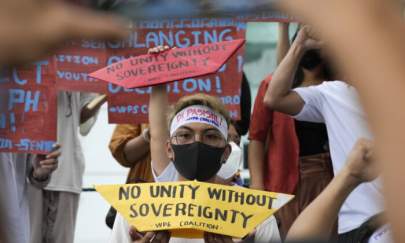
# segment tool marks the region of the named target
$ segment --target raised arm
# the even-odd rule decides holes
[[[263,142],[255,140],[251,140],[249,143],[248,150],[248,162],[250,177],[251,178],[250,187],[252,189],[260,190],[264,190],[265,189],[263,177],[264,177],[265,150]]]
[[[304,102],[297,93],[291,90],[295,74],[302,56],[306,50],[312,49],[316,49],[320,47],[320,43],[310,38],[310,30],[308,27],[304,26],[300,31],[296,39],[291,46],[287,54],[275,71],[273,75],[273,78],[267,90],[264,100],[265,105],[270,109],[275,110],[291,115],[295,115],[299,113],[304,106]]]
[[[152,87],[152,92],[149,99],[149,117],[150,139],[150,150],[152,161],[152,168],[158,177],[166,168],[170,161],[169,157],[167,155],[167,142],[169,138],[169,130],[167,122],[167,117],[166,115],[169,108],[169,102],[167,93],[166,89],[166,85],[159,85]],[[159,55],[159,53],[169,49],[169,46],[158,46],[160,47],[153,48],[149,50],[149,54]]]
[[[165,85],[153,86],[149,102],[149,113],[150,135],[150,147],[151,151],[152,167],[156,175],[160,175],[164,170],[170,162],[166,152],[166,145],[169,138],[169,133],[166,116],[168,108],[168,97]]]
[[[271,129],[272,117],[272,111],[265,107],[263,103],[263,98],[266,92],[270,78],[271,77],[267,77],[267,79],[261,82],[255,100],[253,110],[251,117],[251,121],[249,131],[248,163],[251,180],[250,184],[250,188],[254,189],[263,190],[265,189],[264,180],[264,170],[266,161],[265,158],[266,150],[265,146],[269,131]]]
[[[330,183],[324,190],[298,217],[290,229],[287,236],[287,240],[318,239],[329,240],[340,209],[346,199],[355,188],[363,182],[370,181],[376,178],[377,172],[372,157],[372,142],[361,138],[355,145],[348,157],[346,166]]]
[[[358,1],[346,0],[288,0],[280,1],[289,13],[301,18],[314,26],[320,33],[329,46],[335,60],[341,69],[358,89],[363,104],[370,122],[371,128],[375,136],[377,153],[382,163],[386,200],[386,206],[393,229],[395,240],[399,242],[405,238],[405,232],[403,228],[403,219],[405,215],[405,194],[397,192],[405,182],[403,174],[405,170],[405,165],[403,161],[405,154],[403,147],[405,143],[405,111],[402,106],[405,102],[405,53],[405,37],[403,21],[396,1],[378,0],[362,0]]]

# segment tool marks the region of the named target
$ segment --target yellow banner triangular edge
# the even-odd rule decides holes
[[[280,208],[291,200],[295,196],[286,194],[254,190],[236,186],[229,186],[193,181],[180,182],[148,183],[134,184],[96,185],[96,191],[111,205],[132,225],[140,231],[172,230],[172,237],[195,238],[202,238],[202,231],[229,235],[236,238],[241,238],[252,231],[256,227],[272,215]],[[196,220],[196,217],[182,216],[171,215],[170,217],[165,217],[153,215],[149,216],[150,211],[163,213],[165,206],[177,206],[187,204],[189,207],[193,206],[193,213],[197,212],[203,216],[210,216],[212,212],[204,209],[210,208],[214,212],[218,212],[216,220],[207,217],[202,220]],[[263,199],[273,197],[271,209],[265,209],[262,207],[247,205],[248,196],[250,200],[254,197]],[[151,188],[155,189],[170,188],[173,198],[162,198],[158,197],[152,198],[148,195],[147,191],[151,194]],[[231,221],[231,213],[233,218],[238,218],[239,223],[243,222],[247,222],[247,215],[253,215],[251,222],[243,227],[233,225],[229,222],[219,222],[224,216],[227,211],[227,220]],[[148,216],[134,220],[134,212],[141,213],[133,210],[131,216],[130,205],[135,207],[142,205],[145,212],[148,207]],[[235,195],[244,195],[245,204],[239,205],[237,200],[235,203]],[[208,194],[210,191],[212,197],[214,190],[219,199],[227,198],[224,200],[212,200]],[[183,198],[179,198],[181,189],[176,191],[174,188],[179,189],[183,188]],[[193,199],[192,189],[186,188],[197,188]],[[124,195],[129,197],[120,200],[119,195]],[[130,198],[140,196],[134,200]],[[177,195],[173,195],[175,190]],[[141,191],[140,195],[136,195]],[[170,211],[166,209],[166,213]]]

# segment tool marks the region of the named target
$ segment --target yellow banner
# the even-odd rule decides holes
[[[203,231],[226,235],[237,238],[241,238],[253,231],[255,227],[272,215],[281,207],[294,197],[291,195],[254,190],[236,186],[229,186],[192,181],[184,182],[150,183],[115,185],[98,185],[94,187],[128,222],[141,232],[149,231],[170,230],[173,237],[194,238],[201,238]]]

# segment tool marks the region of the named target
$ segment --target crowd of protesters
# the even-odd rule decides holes
[[[401,2],[378,0],[284,0],[278,6],[298,19],[300,26],[290,41],[288,24],[280,24],[276,70],[268,70],[269,75],[261,82],[251,113],[249,84],[244,74],[241,89],[241,121],[231,120],[228,111],[218,98],[204,94],[187,95],[170,106],[164,85],[153,86],[149,99],[149,124],[117,125],[109,145],[112,155],[122,166],[130,168],[126,183],[167,182],[194,180],[232,186],[244,186],[239,170],[243,159],[240,137],[249,133],[248,161],[250,174],[250,188],[292,194],[296,197],[273,216],[269,217],[244,239],[233,239],[229,236],[205,232],[202,239],[172,238],[169,231],[139,232],[111,207],[105,221],[112,230],[110,242],[166,243],[171,242],[279,242],[284,241],[307,242],[402,242],[405,236],[402,226],[405,197],[402,193],[405,151],[402,147],[405,142],[405,112],[401,106],[405,101],[405,71],[402,67],[405,63],[405,35]],[[89,132],[106,97],[88,93],[59,92],[57,101],[58,142],[50,153],[43,155],[0,153],[0,175],[3,191],[0,201],[0,242],[11,243],[73,243],[85,162],[78,136]],[[68,40],[83,38],[106,40],[123,38],[126,34],[125,22],[105,13],[99,13],[64,1],[4,0],[0,3],[0,68],[27,63],[49,54]],[[149,55],[159,55],[172,47],[160,46],[149,50]],[[205,119],[191,119],[190,115]]]

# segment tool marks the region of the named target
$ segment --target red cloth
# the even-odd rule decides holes
[[[257,96],[256,97],[249,130],[249,140],[255,140],[264,143],[266,152],[265,156],[264,177],[264,187],[269,191],[293,194],[296,189],[299,177],[299,143],[296,135],[294,119],[289,116],[269,109],[264,105],[263,100],[272,76],[268,76],[260,85]]]

